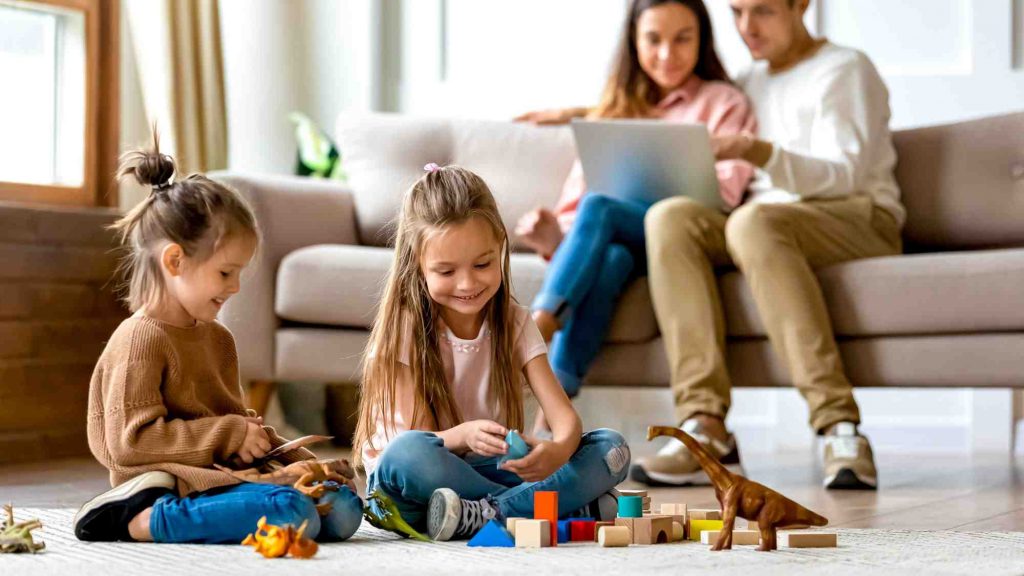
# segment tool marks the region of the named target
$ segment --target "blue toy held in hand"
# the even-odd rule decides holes
[[[519,459],[525,457],[530,451],[529,447],[516,430],[510,430],[506,436],[505,441],[509,447],[508,453],[499,460],[498,467],[500,468],[501,464],[507,461]]]

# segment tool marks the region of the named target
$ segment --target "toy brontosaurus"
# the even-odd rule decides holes
[[[760,484],[730,472],[716,459],[707,452],[700,443],[688,434],[674,427],[658,426],[648,428],[648,440],[661,436],[671,436],[683,442],[693,453],[714,486],[716,497],[722,507],[724,525],[712,550],[731,549],[734,521],[737,516],[758,522],[761,541],[758,551],[777,550],[776,528],[799,526],[823,526],[829,523],[827,519],[805,508],[799,504]]]
[[[35,553],[45,548],[45,543],[34,541],[31,531],[42,527],[42,523],[37,519],[15,523],[13,507],[10,503],[3,506],[7,518],[0,526],[0,553],[20,553],[24,552]]]

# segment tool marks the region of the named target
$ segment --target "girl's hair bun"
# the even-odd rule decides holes
[[[169,183],[176,169],[174,161],[172,157],[154,150],[144,152],[138,159],[138,163],[134,166],[134,171],[136,179],[142,184],[159,188],[163,187]]]

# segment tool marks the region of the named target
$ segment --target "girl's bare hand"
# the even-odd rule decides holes
[[[242,444],[237,453],[238,456],[244,463],[249,464],[255,460],[264,457],[271,449],[271,443],[269,437],[260,423],[255,422],[256,418],[246,418],[246,433]]]
[[[465,444],[471,452],[484,456],[501,456],[507,453],[508,447],[504,439],[509,430],[500,424],[489,420],[474,420],[459,425],[464,427],[463,434]]]
[[[514,473],[527,482],[534,482],[541,481],[547,478],[567,462],[568,458],[564,457],[555,442],[544,440],[539,440],[530,436],[523,436],[524,441],[531,447],[531,452],[521,459],[505,461],[500,468]]]

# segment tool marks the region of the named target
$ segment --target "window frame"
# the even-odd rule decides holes
[[[0,181],[0,201],[8,201],[79,206],[116,207],[118,203],[118,191],[113,177],[116,170],[119,139],[120,95],[119,60],[119,0],[22,0],[18,3],[53,7],[77,11],[83,14],[85,22],[85,115],[83,138],[83,176],[81,185],[73,186]]]

